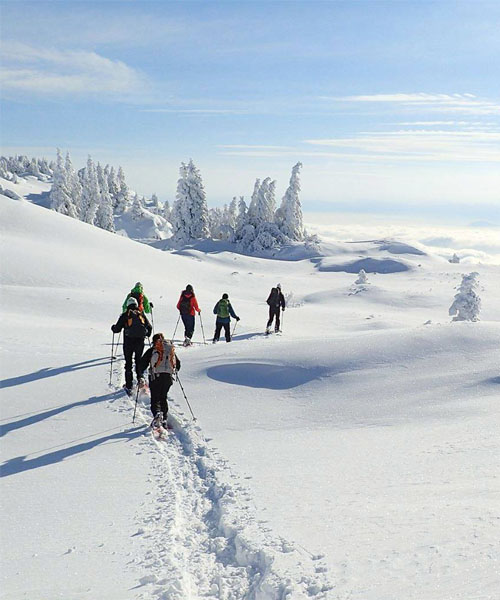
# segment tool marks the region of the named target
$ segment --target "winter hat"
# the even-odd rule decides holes
[[[153,344],[154,344],[159,340],[163,341],[164,340],[164,336],[163,333],[155,333],[152,339]]]
[[[137,301],[134,297],[129,297],[127,301],[127,307],[133,306],[137,307],[138,306],[138,302]]]
[[[193,289],[192,285],[188,284],[186,287],[186,291],[189,292],[193,293]]]
[[[281,284],[279,283],[276,285],[277,289],[281,290]]]
[[[228,299],[228,295],[229,294],[225,293],[222,295],[222,299]]]

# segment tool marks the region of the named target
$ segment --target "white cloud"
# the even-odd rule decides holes
[[[307,144],[315,146],[342,149],[349,158],[356,159],[357,154],[361,153],[364,160],[371,153],[373,159],[430,161],[481,162],[500,162],[500,132],[470,131],[409,130],[408,130],[389,132],[379,132],[375,133],[363,132],[353,137],[304,140]]]
[[[408,93],[394,93],[392,94],[381,94],[359,95],[332,97],[321,97],[320,100],[347,103],[372,103],[398,105],[405,108],[423,108],[430,110],[441,112],[454,112],[475,115],[500,115],[500,102],[482,98],[469,93],[457,94]]]
[[[91,51],[38,48],[23,43],[10,43],[3,50],[3,61],[0,73],[0,82],[3,90],[7,92],[29,92],[46,95],[97,95],[120,98],[129,100],[136,94],[146,95],[149,85],[144,76],[123,62],[110,59]]]

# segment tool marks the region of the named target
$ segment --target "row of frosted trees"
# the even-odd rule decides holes
[[[229,205],[208,210],[205,192],[200,172],[192,161],[181,165],[176,197],[170,216],[174,234],[174,241],[178,243],[186,243],[193,240],[213,238],[235,242],[243,251],[256,252],[277,248],[292,241],[304,241],[306,237],[299,194],[300,190],[299,174],[302,166],[300,162],[293,167],[289,185],[278,209],[276,205],[276,182],[268,177],[263,180],[256,180],[250,202],[248,207],[243,197],[233,199]]]
[[[53,184],[50,194],[51,208],[61,213],[113,232],[114,228],[114,218],[128,210],[134,220],[140,220],[145,214],[146,207],[149,212],[161,216],[172,224],[173,240],[176,244],[184,244],[197,240],[209,238],[230,241],[246,252],[257,252],[277,248],[291,241],[299,242],[306,240],[300,198],[300,162],[293,167],[289,185],[279,207],[276,206],[276,182],[269,177],[256,180],[249,205],[242,196],[221,208],[208,209],[201,173],[192,160],[181,164],[175,203],[171,209],[168,201],[161,205],[155,193],[149,201],[130,194],[121,166],[116,173],[114,167],[95,165],[89,155],[86,167],[76,172],[68,152],[64,160],[59,149],[53,169]]]
[[[96,166],[91,157],[88,157],[86,167],[76,172],[73,166],[68,152],[64,161],[61,152],[57,149],[57,158],[53,172],[53,183],[50,193],[51,208],[58,212],[110,231],[114,231],[114,214],[124,211],[129,203],[129,191],[121,166],[116,173],[114,168],[107,165],[103,168],[99,162]]]
[[[17,156],[6,157],[4,156],[0,157],[0,177],[13,182],[18,183],[18,177],[33,176],[41,180],[46,180],[53,176],[53,172],[55,165],[54,161],[49,162],[44,158],[30,158],[24,155],[15,155]]]

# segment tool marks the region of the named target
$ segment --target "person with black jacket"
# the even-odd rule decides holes
[[[285,310],[285,299],[282,293],[281,289],[281,285],[279,282],[277,286],[272,288],[266,303],[269,305],[269,317],[266,328],[266,334],[270,334],[270,329],[274,319],[275,319],[275,332],[280,331],[280,309]]]
[[[149,367],[149,384],[151,400],[151,411],[153,415],[153,425],[166,427],[166,423],[168,411],[168,402],[167,400],[168,392],[173,383],[173,378],[175,373],[180,370],[181,364],[179,359],[175,353],[175,348],[173,344],[165,340],[163,333],[156,333],[153,337],[153,344],[144,354],[140,359],[138,375],[141,379],[143,374]]]
[[[113,333],[119,333],[122,329],[124,330],[123,343],[123,349],[125,360],[125,390],[130,396],[132,389],[133,382],[132,361],[134,357],[137,377],[139,381],[139,370],[138,365],[144,349],[144,338],[150,336],[152,331],[152,327],[144,313],[139,309],[138,302],[134,297],[130,297],[127,301],[127,310],[121,314],[116,324],[111,326]]]

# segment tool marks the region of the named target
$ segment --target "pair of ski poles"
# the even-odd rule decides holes
[[[205,336],[203,324],[201,316],[201,313],[198,313],[198,314],[200,318],[200,322],[202,333],[204,345],[208,345],[207,344]],[[172,341],[174,341],[179,322],[181,317],[181,314],[179,314],[174,331],[172,338]]]
[[[176,379],[181,389],[185,400],[192,415],[193,421],[196,421],[197,419],[193,411],[182,384],[179,378],[178,372],[176,369],[171,377]],[[133,419],[133,423],[135,423],[135,419],[136,413],[137,408],[138,398],[140,388],[138,385],[136,396],[134,410]]]

